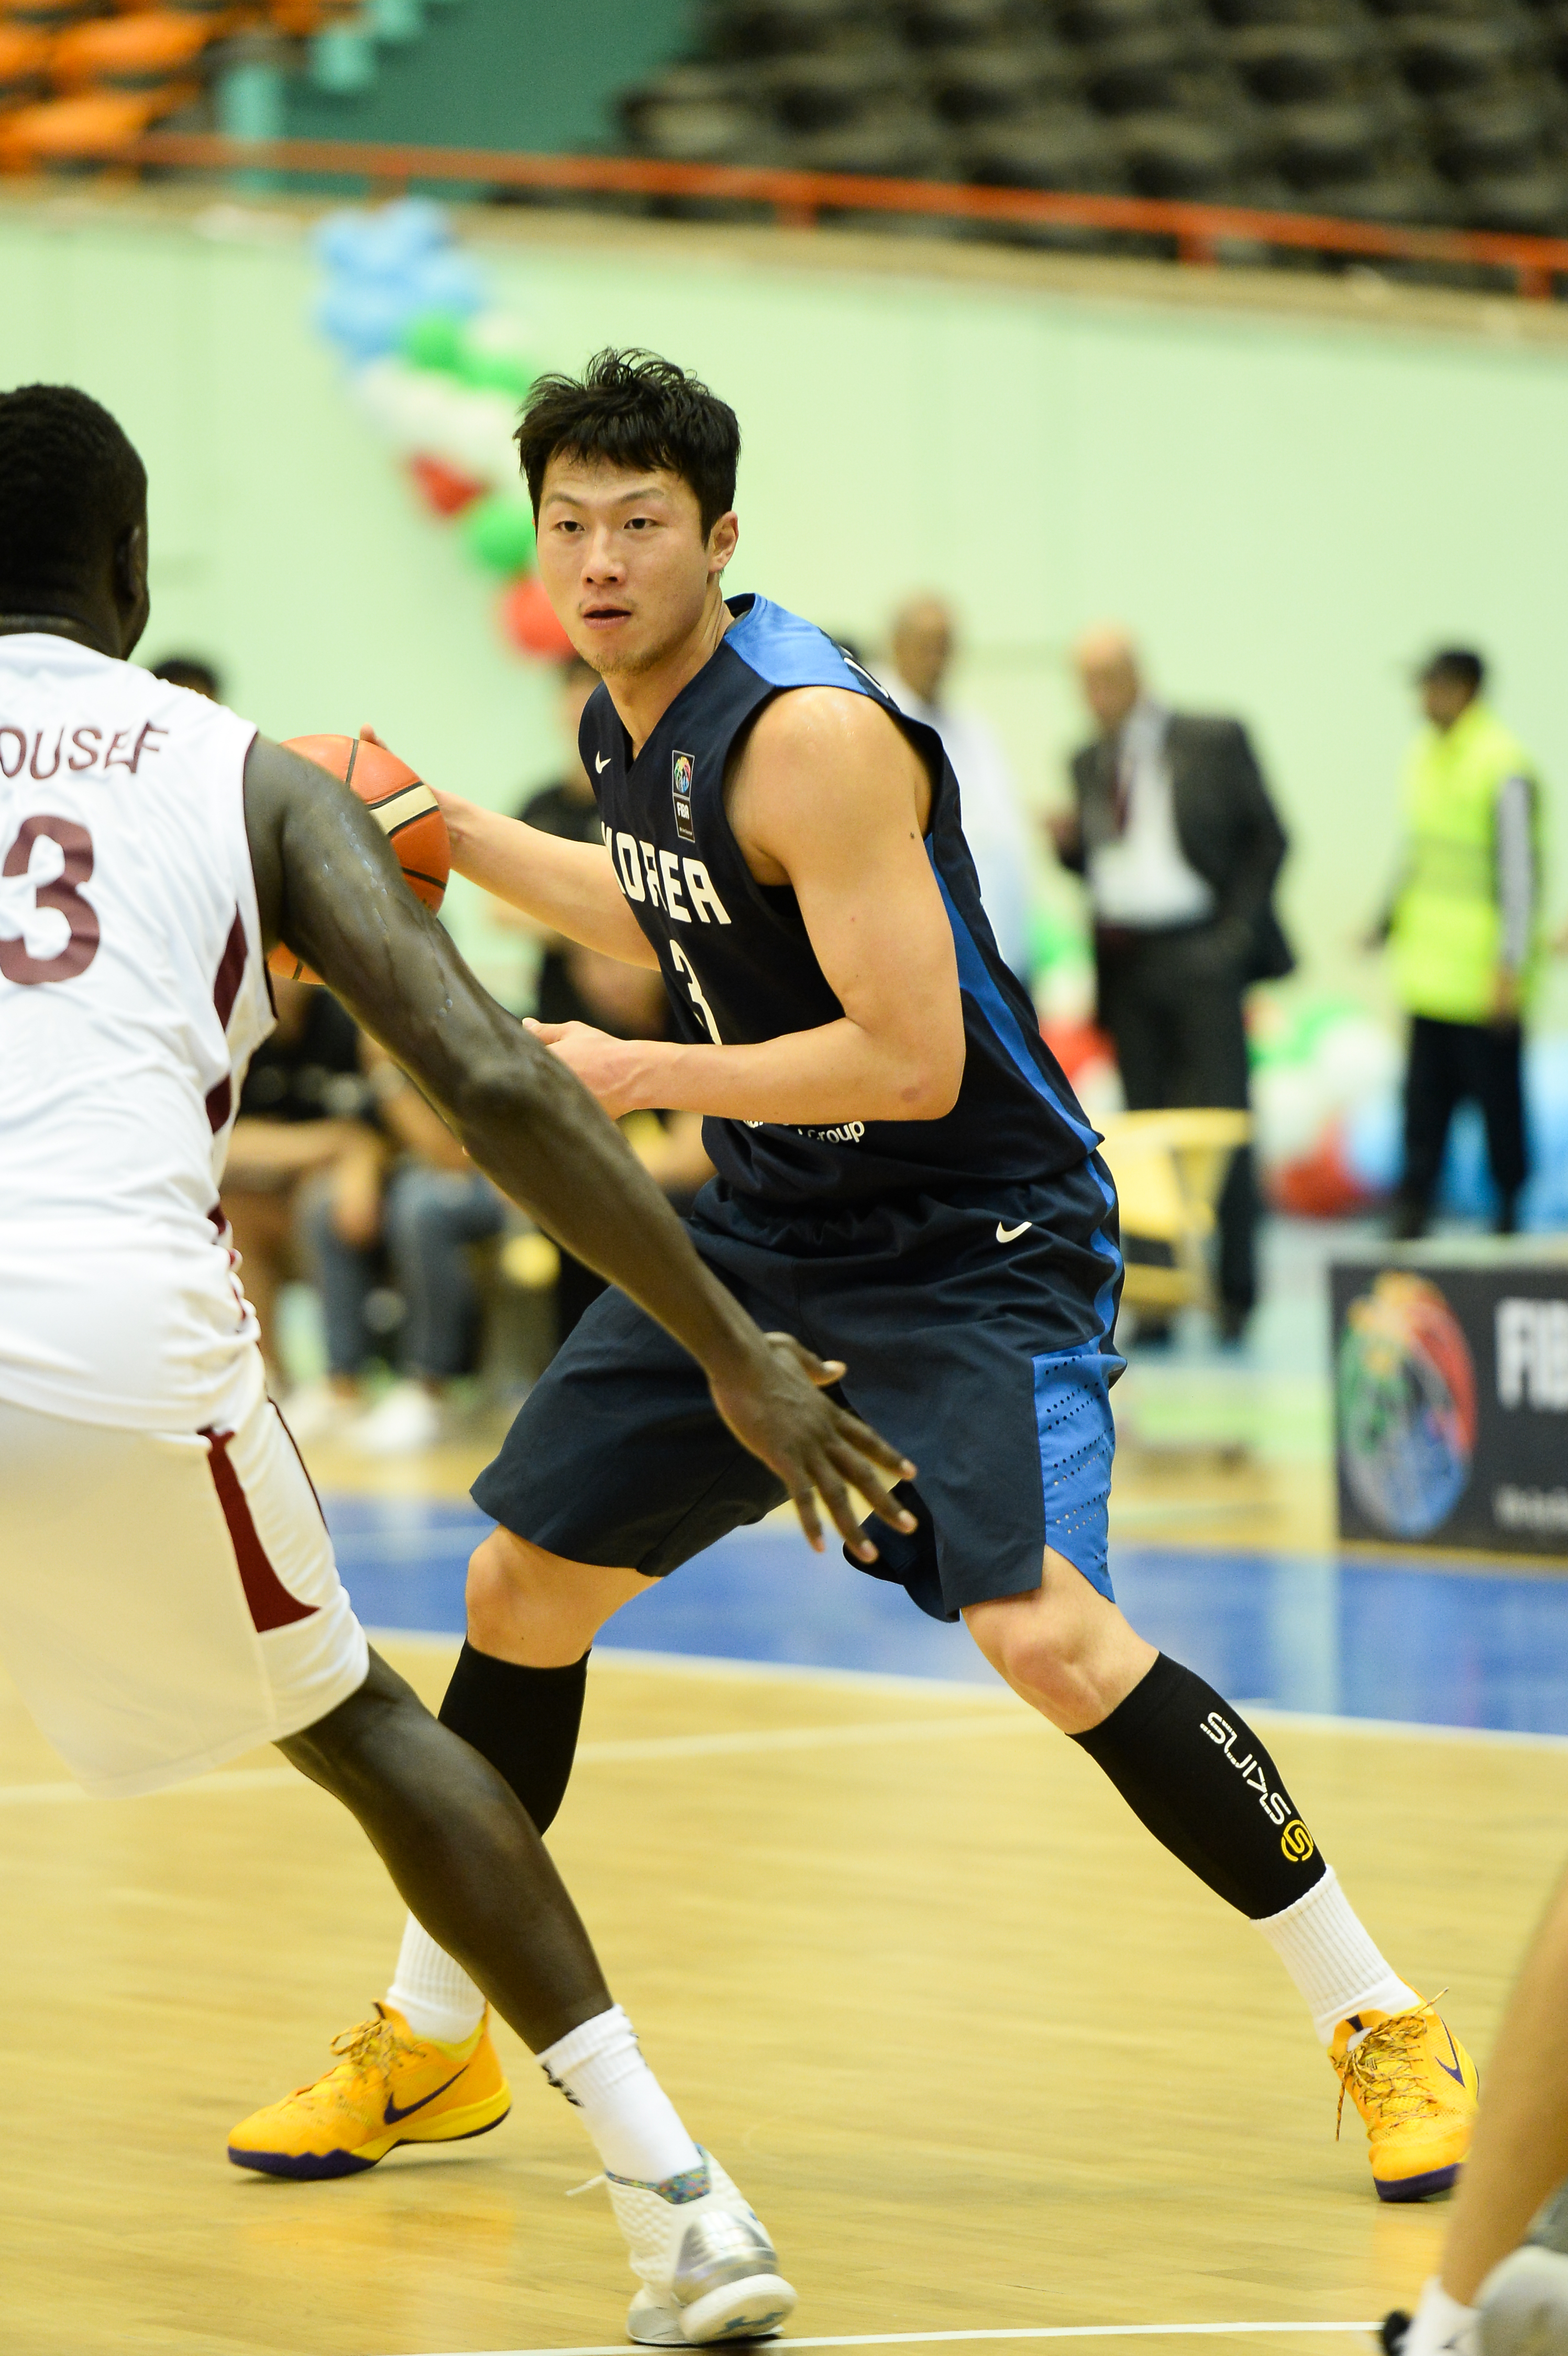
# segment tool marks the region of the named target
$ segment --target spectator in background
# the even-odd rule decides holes
[[[1404,1170],[1392,1224],[1396,1238],[1413,1239],[1427,1226],[1453,1112],[1467,1098],[1481,1105],[1497,1196],[1496,1231],[1511,1234],[1528,1168],[1521,1083],[1522,1023],[1538,950],[1541,899],[1540,790],[1534,761],[1481,699],[1485,664],[1468,648],[1436,653],[1419,678],[1425,725],[1407,755],[1403,789],[1404,846],[1402,871],[1377,936],[1390,945],[1396,996],[1411,1018],[1404,1114]]]
[[[214,701],[222,701],[220,675],[215,667],[202,659],[176,654],[165,658],[153,668],[152,676],[194,692]]]
[[[911,596],[893,617],[891,638],[891,666],[882,681],[901,709],[938,731],[959,782],[965,834],[976,866],[982,900],[1004,959],[1028,987],[1031,959],[1029,944],[1031,837],[1011,770],[994,731],[979,714],[951,707],[943,692],[955,648],[955,626],[950,607],[933,594]]]
[[[508,1220],[505,1199],[471,1162],[444,1122],[395,1063],[368,1040],[362,1050],[388,1144],[400,1154],[386,1186],[383,1228],[394,1283],[405,1308],[399,1341],[400,1378],[347,1434],[353,1446],[375,1455],[399,1455],[430,1447],[446,1436],[452,1385],[475,1368],[482,1305],[468,1248],[499,1236]],[[373,1269],[363,1250],[361,1282],[373,1282]]]
[[[1100,734],[1072,758],[1072,807],[1051,824],[1062,864],[1085,879],[1093,916],[1099,1021],[1115,1044],[1129,1109],[1180,1106],[1247,1108],[1250,1092],[1243,993],[1254,981],[1284,976],[1295,962],[1274,914],[1272,894],[1287,843],[1243,726],[1233,719],[1178,715],[1147,693],[1132,639],[1109,625],[1086,633],[1073,650],[1082,691]],[[1218,1289],[1221,1338],[1239,1340],[1254,1303],[1256,1196],[1251,1151],[1243,1148],[1234,1158],[1219,1206]]]
[[[589,665],[574,659],[562,665],[556,711],[562,744],[569,748],[559,779],[529,795],[516,814],[524,822],[557,837],[589,844],[603,840],[596,799],[578,749],[580,725],[585,705],[600,680]],[[576,945],[552,934],[543,934],[516,912],[496,903],[498,921],[507,921],[541,940],[542,950],[536,990],[535,1013],[539,1021],[556,1022],[596,1019],[583,1011],[584,1001],[572,978],[574,960],[582,955]]]
[[[325,989],[274,980],[278,1025],[252,1057],[242,1091],[222,1188],[222,1202],[241,1258],[244,1288],[257,1312],[272,1388],[282,1397],[286,1378],[277,1354],[276,1307],[281,1285],[302,1271],[299,1224],[307,1190],[316,1189],[324,1219],[349,1248],[368,1248],[379,1232],[384,1151],[359,1054],[359,1035],[351,1019]],[[290,1400],[291,1421],[302,1437],[315,1430],[333,1402],[356,1404],[357,1374],[369,1344],[362,1323],[340,1321],[328,1334],[332,1377],[322,1389]]]
[[[649,969],[633,967],[535,927],[527,917],[499,903],[491,905],[496,922],[543,940],[534,1009],[539,1022],[580,1022],[615,1036],[661,1038],[668,1035],[669,1009],[660,975]],[[589,666],[575,659],[562,665],[557,714],[563,743],[571,748],[558,780],[530,795],[516,813],[523,822],[565,839],[597,844],[603,839],[596,798],[577,749],[581,714],[600,679]],[[699,1114],[640,1115],[625,1125],[634,1149],[679,1211],[683,1213],[713,1172],[702,1144]],[[605,1286],[598,1274],[562,1251],[555,1290],[557,1347]]]

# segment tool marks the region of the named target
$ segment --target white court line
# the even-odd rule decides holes
[[[881,1742],[1035,1730],[1035,1714],[1023,1708],[1018,1713],[993,1711],[985,1716],[941,1717],[714,1733],[581,1743],[576,1755],[581,1763],[611,1763],[773,1751],[797,1751],[847,1746],[874,1746]]]
[[[190,1795],[225,1795],[259,1791],[317,1788],[294,1768],[283,1766],[211,1772],[140,1797],[161,1799]],[[95,1797],[74,1782],[52,1782],[0,1786],[0,1807],[81,1802]]]
[[[983,1717],[944,1717],[587,1742],[576,1753],[577,1765],[639,1763],[772,1751],[798,1751],[1033,1729],[1033,1714],[1021,1710],[1016,1714],[993,1711]],[[309,1780],[288,1765],[259,1769],[219,1771],[142,1796],[161,1799],[191,1794],[229,1796],[260,1791],[315,1789]],[[92,1796],[73,1782],[38,1783],[0,1786],[0,1807],[74,1803]]]
[[[1209,2323],[1128,2324],[787,2338],[752,2345],[787,2351],[900,2345],[1178,2336],[1210,2337],[1317,2333],[1377,2333],[1380,2324],[1367,2321],[1231,2321]],[[626,2341],[585,2347],[476,2351],[476,2356],[627,2356]]]

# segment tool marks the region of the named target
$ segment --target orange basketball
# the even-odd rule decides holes
[[[384,747],[357,737],[321,734],[286,739],[288,748],[344,781],[374,814],[392,845],[411,890],[433,911],[441,906],[450,872],[450,840],[434,795],[408,766]],[[315,981],[317,978],[281,942],[269,958],[270,969],[287,980]]]

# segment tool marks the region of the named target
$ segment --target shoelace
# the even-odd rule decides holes
[[[335,2069],[353,2070],[375,2065],[389,2075],[397,2060],[416,2051],[411,2041],[400,2035],[384,2017],[376,2015],[333,2038],[329,2051],[340,2058]]]
[[[1379,2103],[1387,2114],[1403,2119],[1438,2113],[1440,2105],[1415,2078],[1416,2055],[1445,1990],[1409,2011],[1395,2015],[1367,2033],[1336,2067],[1341,2082],[1336,2121],[1336,2141],[1339,2138],[1345,2094],[1349,2090],[1360,2109],[1363,2099]]]

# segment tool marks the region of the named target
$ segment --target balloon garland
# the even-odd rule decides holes
[[[327,281],[315,306],[315,325],[349,364],[351,392],[370,423],[399,456],[419,497],[432,512],[453,522],[466,554],[498,584],[497,621],[508,643],[531,659],[560,660],[572,651],[534,573],[535,528],[513,438],[518,409],[537,373],[513,321],[494,309],[479,266],[457,248],[445,209],[424,198],[406,198],[381,206],[339,210],[322,222],[315,244]]]

